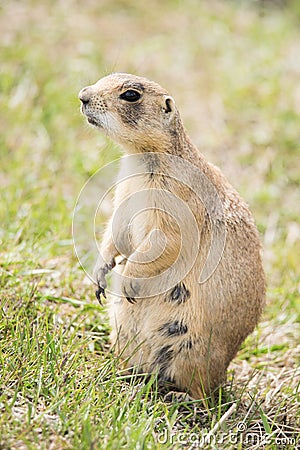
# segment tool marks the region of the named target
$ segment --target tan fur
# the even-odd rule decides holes
[[[149,162],[132,169],[141,172],[141,176],[129,178],[117,187],[115,199],[115,211],[132,194],[144,189],[145,195],[141,200],[141,207],[151,206],[155,190],[162,191],[154,200],[158,209],[148,209],[133,220],[131,227],[133,254],[124,251],[125,263],[118,265],[117,270],[128,278],[122,281],[121,290],[125,297],[111,299],[109,307],[112,331],[111,338],[117,352],[121,353],[128,366],[145,373],[158,373],[159,379],[171,382],[177,389],[188,392],[195,398],[201,398],[219,386],[226,379],[226,369],[243,341],[256,325],[264,304],[265,292],[265,282],[260,253],[259,237],[251,215],[245,203],[216,167],[206,161],[187,136],[174,101],[165,90],[155,83],[143,78],[128,74],[119,73],[110,75],[83,89],[78,96],[82,102],[82,111],[93,125],[97,126],[122,145],[127,154],[161,154],[158,165],[164,160],[163,174],[179,169],[179,173],[186,173],[179,164],[194,164],[215,189],[222,207],[221,213],[213,209],[217,201],[200,177],[188,174],[188,185],[162,175],[156,169],[154,176],[149,176]],[[187,206],[194,216],[196,225],[200,232],[195,263],[184,277],[166,291],[153,296],[143,297],[143,290],[150,286],[156,276],[173,265],[177,258],[182,267],[190,264],[189,255],[195,245],[193,232],[184,247],[180,247],[181,230],[192,230],[192,218],[177,205],[178,224],[174,218],[161,210],[170,211],[176,207],[165,192],[175,194]],[[105,233],[101,248],[101,257],[94,273],[103,292],[105,286],[104,277],[114,264],[128,224],[125,219],[120,221],[113,241],[110,221]],[[219,263],[209,278],[203,283],[199,283],[199,274],[205,265],[211,244],[214,225],[217,230],[226,229],[225,247]],[[129,102],[119,97],[130,88],[142,94],[137,102]],[[188,186],[194,186],[204,195],[211,211],[208,218],[205,205]],[[155,229],[161,229],[167,239],[167,246],[161,236],[150,234]],[[173,155],[179,158],[175,168],[165,155]],[[135,205],[128,200],[127,215]],[[149,262],[141,261],[149,253]],[[120,172],[126,172],[126,163]],[[154,254],[161,255],[152,260]],[[140,278],[147,280],[139,283]]]

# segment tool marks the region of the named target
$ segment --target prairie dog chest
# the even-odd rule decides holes
[[[114,214],[117,219],[117,223],[120,223],[120,228],[127,231],[132,244],[135,248],[148,237],[153,230],[160,228],[160,217],[165,209],[167,208],[160,193],[162,189],[161,183],[158,178],[151,177],[146,166],[138,162],[127,160],[121,162],[122,163],[118,178],[118,182],[115,193]]]
[[[132,243],[135,247],[141,243],[156,226],[156,218],[157,214],[151,206],[151,193],[144,176],[142,174],[131,179],[124,180],[117,188],[116,193],[116,200],[114,213],[118,213],[119,220],[122,221],[122,225],[127,227]]]
[[[119,174],[116,192],[114,213],[121,228],[127,232],[133,248],[137,248],[142,242],[151,240],[150,246],[155,243],[160,247],[165,245],[168,239],[178,241],[182,232],[189,229],[195,220],[193,213],[197,216],[198,207],[193,204],[195,196],[191,190],[180,181],[169,175],[170,167],[162,163],[159,158],[153,159],[148,154],[146,158],[140,157],[136,160],[129,158],[123,160]],[[119,237],[123,239],[120,232]]]

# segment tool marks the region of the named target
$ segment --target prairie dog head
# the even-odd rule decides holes
[[[178,113],[174,100],[160,85],[145,78],[125,73],[115,73],[101,79],[93,85],[84,88],[78,93],[81,101],[81,111],[87,118],[88,122],[106,132],[108,136],[127,147],[141,150],[154,149],[159,150],[160,146],[169,141],[174,127],[174,120]]]

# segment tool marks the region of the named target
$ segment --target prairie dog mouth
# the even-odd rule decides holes
[[[101,127],[101,124],[91,115],[89,113],[86,109],[85,105],[83,103],[81,106],[81,113],[85,116],[86,116],[88,122],[92,125],[96,126]]]
[[[87,119],[89,123],[95,126],[99,126],[97,127],[101,126],[94,118],[90,117],[87,116]]]

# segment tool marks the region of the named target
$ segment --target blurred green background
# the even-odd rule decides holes
[[[102,310],[86,311],[84,302],[94,303],[93,288],[87,282],[73,252],[71,229],[73,208],[81,187],[97,169],[121,154],[120,149],[95,130],[87,126],[79,111],[78,90],[113,71],[124,71],[147,77],[158,82],[174,96],[189,134],[206,158],[220,167],[230,181],[249,203],[261,233],[268,284],[268,303],[259,331],[241,351],[240,358],[256,365],[273,364],[275,372],[286,365],[287,350],[289,367],[294,367],[299,358],[300,286],[300,196],[299,192],[300,176],[300,3],[296,1],[216,1],[176,0],[141,2],[130,0],[111,1],[99,0],[9,1],[1,0],[0,5],[0,154],[1,158],[0,253],[3,351],[2,384],[14,386],[10,392],[4,390],[4,403],[25,389],[12,383],[30,366],[28,380],[34,380],[38,373],[31,358],[37,349],[22,349],[25,344],[24,330],[31,330],[36,321],[41,321],[36,340],[44,340],[46,334],[68,330],[70,320],[83,335],[89,330],[97,330],[98,350],[107,344],[107,326]],[[2,424],[16,420],[11,406],[2,417]],[[45,404],[53,400],[49,392],[45,394]],[[85,354],[91,354],[89,343]],[[22,432],[20,423],[14,429]],[[68,353],[74,351],[66,344]],[[7,439],[13,439],[7,430]]]

